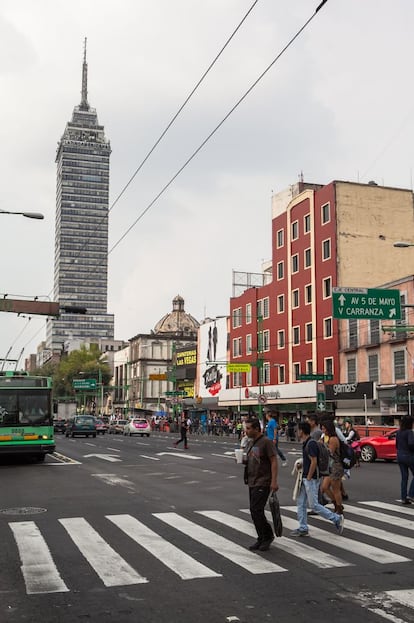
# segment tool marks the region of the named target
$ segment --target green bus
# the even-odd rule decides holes
[[[26,372],[0,371],[0,455],[31,455],[39,461],[44,461],[46,454],[54,452],[55,448],[53,425],[52,398],[52,378],[37,376],[31,376]]]

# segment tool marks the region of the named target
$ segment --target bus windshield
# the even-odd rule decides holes
[[[3,389],[0,393],[0,427],[6,427],[22,425],[31,426],[38,426],[51,425],[52,421],[52,417],[50,407],[50,391],[38,389],[31,392],[28,388],[21,392],[16,388],[8,390]]]

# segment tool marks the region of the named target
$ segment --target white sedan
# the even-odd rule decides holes
[[[125,435],[130,435],[128,436],[137,435],[145,436],[149,437],[151,432],[151,427],[146,419],[132,419],[125,425],[123,433]]]

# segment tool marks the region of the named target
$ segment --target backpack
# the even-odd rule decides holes
[[[329,467],[330,459],[330,454],[328,449],[326,445],[322,442],[318,442],[314,440],[317,445],[318,453],[317,458],[317,462],[318,476],[325,476],[329,475],[330,471]]]
[[[328,449],[324,442],[317,442],[318,450],[318,456],[317,460],[319,475],[321,476],[325,476],[329,475],[330,471],[329,466],[330,468],[330,454]]]
[[[351,469],[356,463],[356,455],[354,449],[349,445],[343,441],[339,440],[340,448],[340,458],[342,465],[345,470]]]

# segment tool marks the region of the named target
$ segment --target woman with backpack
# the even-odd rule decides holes
[[[331,459],[330,464],[330,471],[329,475],[323,478],[321,489],[322,493],[328,496],[335,505],[335,512],[339,514],[343,513],[341,486],[344,473],[340,452],[340,443],[336,433],[334,422],[330,420],[325,420],[321,422],[321,427],[324,437],[324,441],[328,447]]]

